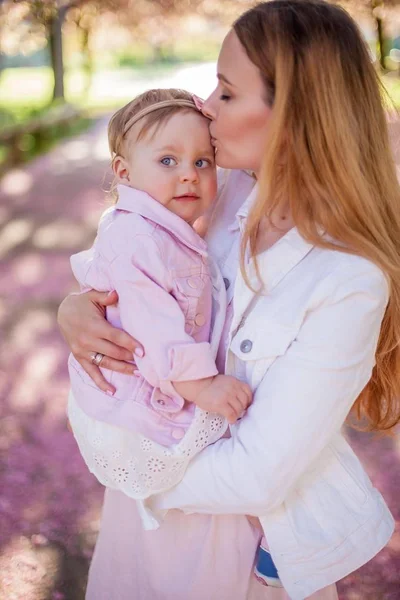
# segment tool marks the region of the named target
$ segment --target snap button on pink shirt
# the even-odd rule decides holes
[[[199,286],[198,285],[195,279],[191,278],[190,277],[187,281],[188,285],[192,288],[195,289]]]
[[[192,421],[195,407],[177,394],[172,382],[200,379],[216,375],[215,353],[209,344],[212,303],[212,283],[208,263],[206,243],[188,224],[144,192],[123,186],[118,186],[119,199],[116,205],[106,211],[100,221],[97,238],[91,249],[72,256],[71,261],[74,274],[83,289],[93,288],[100,291],[117,290],[119,297],[118,306],[107,309],[107,318],[113,325],[124,329],[143,344],[146,354],[142,359],[135,358],[142,377],[129,376],[103,369],[105,376],[116,388],[115,396],[111,398],[99,390],[71,354],[69,363],[72,391],[81,408],[92,418],[135,431],[163,445],[171,445],[182,438]]]
[[[195,324],[200,327],[202,327],[206,322],[206,318],[203,313],[201,315],[200,313],[196,315],[195,320]]]
[[[183,438],[185,433],[186,432],[182,429],[174,429],[172,432],[172,436],[175,440],[179,440]]]

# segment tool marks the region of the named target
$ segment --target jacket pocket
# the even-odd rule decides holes
[[[253,392],[258,386],[269,369],[277,358],[285,354],[297,335],[297,329],[293,327],[288,327],[278,323],[271,322],[253,323],[249,322],[239,329],[231,341],[230,350],[235,356],[239,360],[244,362],[247,382],[251,385]]]
[[[187,334],[191,335],[195,327],[195,319],[197,314],[200,301],[205,291],[205,287],[210,278],[207,274],[199,272],[197,273],[189,274],[186,276],[175,276],[174,281],[176,288],[175,297],[185,317],[185,329]]]
[[[316,467],[303,475],[284,503],[285,511],[290,531],[287,535],[289,542],[283,546],[280,555],[285,563],[295,563],[299,565],[310,561],[319,560],[333,552],[338,548],[373,516],[376,506],[367,501],[372,499],[370,494],[337,458],[334,451],[329,447],[325,449],[323,459],[319,460]]]

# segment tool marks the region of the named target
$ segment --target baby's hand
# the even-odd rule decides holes
[[[250,387],[245,383],[231,376],[223,375],[217,375],[212,380],[198,395],[194,402],[198,406],[204,410],[217,413],[225,417],[231,425],[239,419],[252,401],[252,393]]]

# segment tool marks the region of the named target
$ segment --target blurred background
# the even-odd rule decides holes
[[[66,365],[67,349],[56,327],[56,309],[65,295],[75,288],[69,265],[69,255],[91,244],[103,206],[108,170],[106,127],[111,112],[148,87],[183,87],[205,98],[215,85],[215,64],[220,44],[232,20],[255,2],[239,0],[0,0],[0,457],[0,600],[83,600],[88,566],[96,538],[103,490],[86,471],[66,425],[65,408],[68,385]],[[393,100],[394,107],[400,105],[400,1],[354,0],[344,4],[357,20],[367,40],[376,67]],[[388,546],[368,565],[340,583],[341,600],[400,600],[400,535],[399,528]],[[382,438],[351,432],[349,437],[378,488],[383,492],[398,522],[400,518],[400,437]],[[388,115],[396,161],[400,163],[397,147],[400,129],[393,106]]]

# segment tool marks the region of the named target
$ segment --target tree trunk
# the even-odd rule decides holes
[[[381,18],[379,17],[374,17],[376,18],[377,28],[378,43],[379,53],[379,61],[382,68],[383,69],[385,69],[385,42],[383,28],[383,23]]]
[[[376,23],[377,33],[377,37],[379,57],[379,62],[382,69],[385,69],[385,43],[383,26],[383,22],[381,16],[380,10],[382,6],[382,0],[371,0],[370,6],[371,10],[372,16]]]
[[[54,17],[50,20],[48,29],[49,39],[49,47],[51,60],[51,64],[54,76],[54,81],[53,100],[58,99],[64,99],[64,72],[62,46],[62,24],[64,13],[58,11]]]
[[[90,31],[89,27],[81,27],[82,35],[82,53],[84,58],[84,62],[83,67],[84,67],[85,77],[84,94],[87,95],[90,90],[92,82],[93,68],[92,53],[91,55],[89,40],[90,42]]]

